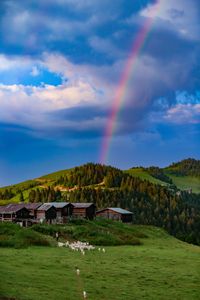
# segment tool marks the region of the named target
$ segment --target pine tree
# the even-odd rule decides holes
[[[24,202],[24,197],[22,191],[20,191],[19,201],[22,202]]]

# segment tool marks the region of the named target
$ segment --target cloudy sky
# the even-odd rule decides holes
[[[53,171],[67,168],[90,161],[99,162],[105,142],[105,134],[116,98],[116,94],[131,54],[131,50],[146,24],[150,24],[132,68],[125,86],[126,91],[113,125],[114,130],[109,140],[104,162],[124,169],[137,165],[157,165],[164,166],[174,161],[189,157],[200,158],[200,0],[160,0],[159,6],[156,0],[28,0],[0,0],[0,179],[0,186],[17,182]]]

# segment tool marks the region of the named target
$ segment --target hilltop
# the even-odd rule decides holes
[[[188,190],[192,190],[193,193],[200,193],[200,160],[193,159],[189,158],[183,160],[179,162],[174,163],[164,168],[155,167],[153,166],[148,168],[140,167],[134,167],[126,171],[133,176],[146,180],[159,185],[166,186],[171,187],[169,186],[175,187],[183,191]]]

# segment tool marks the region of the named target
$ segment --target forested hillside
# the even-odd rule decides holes
[[[116,206],[128,209],[134,212],[134,223],[139,224],[150,224],[165,228],[170,233],[179,238],[192,243],[200,244],[200,195],[187,192],[188,191],[179,191],[162,169],[156,167],[152,167],[144,169],[155,181],[153,182],[136,177],[131,173],[122,171],[110,166],[105,166],[98,164],[88,163],[88,164],[68,170],[58,172],[42,177],[38,179],[6,188],[0,189],[0,201],[5,205],[5,201],[16,202],[49,202],[53,201],[88,202],[94,202],[98,209],[109,206]],[[198,167],[194,168],[193,161],[189,172],[197,174]],[[188,164],[184,162],[184,170]],[[166,184],[154,184],[157,183],[163,182]]]
[[[164,169],[168,172],[172,174],[174,174],[180,176],[184,176],[188,175],[198,177],[200,177],[200,160],[196,160],[191,158],[183,160],[180,162],[175,163]]]

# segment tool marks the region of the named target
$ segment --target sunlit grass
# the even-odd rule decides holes
[[[88,299],[95,300],[109,300],[158,299],[162,300],[175,299],[187,300],[192,299],[196,300],[200,299],[199,287],[200,273],[200,248],[195,246],[183,243],[170,236],[162,230],[154,227],[140,226],[134,227],[146,234],[150,238],[144,239],[144,244],[139,246],[126,246],[106,247],[106,254],[96,250],[88,252],[83,256],[78,252],[74,252],[66,248],[44,247],[33,247],[25,249],[0,249],[1,259],[0,263],[1,275],[0,295],[14,297],[21,300],[53,300],[57,299],[62,300],[73,300],[82,299],[82,291],[86,290],[88,294]],[[77,276],[76,271],[77,266],[80,270],[80,276]]]

